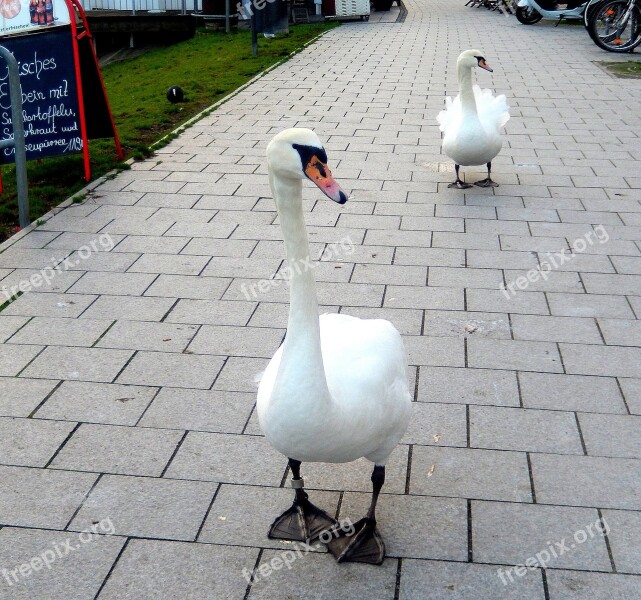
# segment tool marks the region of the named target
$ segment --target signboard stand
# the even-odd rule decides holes
[[[18,62],[22,95],[27,160],[31,160],[82,152],[84,160],[84,178],[89,182],[91,174],[89,139],[113,137],[120,161],[124,157],[107,97],[84,11],[78,0],[15,0],[19,10],[7,14],[0,9],[0,41],[14,56]],[[0,69],[0,140],[13,138],[12,120],[9,111],[7,76]],[[14,148],[2,148],[0,156],[0,163],[14,162],[15,156]],[[31,11],[20,11],[20,3]]]

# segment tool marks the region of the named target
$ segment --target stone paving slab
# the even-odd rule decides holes
[[[612,78],[593,62],[627,59],[599,51],[580,27],[522,26],[512,17],[464,6],[464,0],[406,0],[404,20],[396,22],[401,9],[372,14],[369,22],[345,23],[239,92],[145,161],[137,163],[34,230],[10,240],[0,254],[0,295],[56,263],[61,268],[52,279],[25,292],[0,313],[0,597],[19,600],[211,598],[428,600],[576,600],[641,598],[640,557],[641,472],[638,419],[641,414],[641,210],[639,82]],[[383,566],[337,565],[328,553],[267,539],[268,524],[292,502],[286,460],[261,436],[254,399],[261,373],[286,332],[289,288],[281,279],[284,253],[281,230],[267,181],[265,147],[274,134],[290,126],[312,127],[325,143],[333,172],[352,198],[344,207],[325,201],[318,189],[304,185],[304,203],[321,311],[392,320],[405,338],[415,402],[410,430],[390,458],[378,516],[390,555]],[[506,94],[512,113],[493,171],[498,189],[449,190],[454,168],[442,151],[436,115],[457,88],[454,62],[461,49],[479,47],[495,71],[474,73],[479,85]],[[372,464],[364,460],[345,465],[303,464],[311,499],[333,514],[358,519],[367,509]],[[68,555],[10,585],[4,574],[106,520],[114,525]],[[543,564],[530,560],[564,542],[576,545]],[[482,178],[482,167],[463,168],[467,180]],[[605,536],[593,529],[602,517],[609,527]],[[527,274],[553,264],[546,278]]]

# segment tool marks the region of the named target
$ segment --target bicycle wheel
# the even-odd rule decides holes
[[[589,28],[592,38],[597,45],[603,49],[611,52],[620,53],[629,52],[641,43],[641,10],[636,2],[631,4],[625,0],[612,0],[603,4],[593,14]]]
[[[590,21],[595,11],[603,4],[611,0],[590,0],[587,5],[584,11],[583,16],[584,25],[586,29],[589,33],[589,27]]]

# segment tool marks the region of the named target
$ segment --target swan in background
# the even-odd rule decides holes
[[[295,496],[293,506],[274,521],[268,534],[272,538],[307,541],[336,526],[336,520],[310,502],[300,475],[301,462],[345,463],[364,457],[375,463],[372,476],[373,492],[371,505],[366,516],[354,525],[351,536],[343,535],[333,538],[328,547],[337,560],[381,564],[384,558],[384,544],[376,528],[375,507],[385,476],[385,462],[402,437],[408,425],[411,405],[407,376],[406,357],[401,335],[387,320],[365,320],[342,314],[325,314],[319,317],[315,281],[311,269],[300,267],[310,263],[309,247],[302,206],[302,180],[307,177],[335,202],[342,204],[348,200],[328,169],[326,152],[315,133],[309,129],[293,128],[276,135],[267,147],[269,179],[281,224],[291,276],[290,289],[290,308],[286,338],[266,368],[258,388],[257,409],[260,426],[270,444],[289,459]]]
[[[472,86],[472,69],[477,66],[493,73],[480,50],[468,50],[461,53],[457,61],[457,67],[459,86],[459,95],[453,100],[446,97],[446,109],[438,114],[437,119],[440,125],[440,130],[444,132],[442,146],[444,153],[455,161],[456,181],[447,186],[462,189],[473,187],[460,179],[459,170],[461,166],[487,165],[488,177],[474,184],[481,187],[495,187],[499,185],[491,179],[491,162],[500,152],[502,145],[500,130],[510,118],[508,106],[504,94],[494,97],[491,90],[482,90],[476,85]]]

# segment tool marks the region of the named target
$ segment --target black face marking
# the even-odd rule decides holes
[[[306,145],[292,144],[292,146],[298,153],[301,159],[303,171],[307,166],[315,155],[322,163],[327,163],[327,157],[326,153],[324,149]]]
[[[480,64],[481,61],[485,61],[485,60],[483,56],[475,56],[475,57]]]

